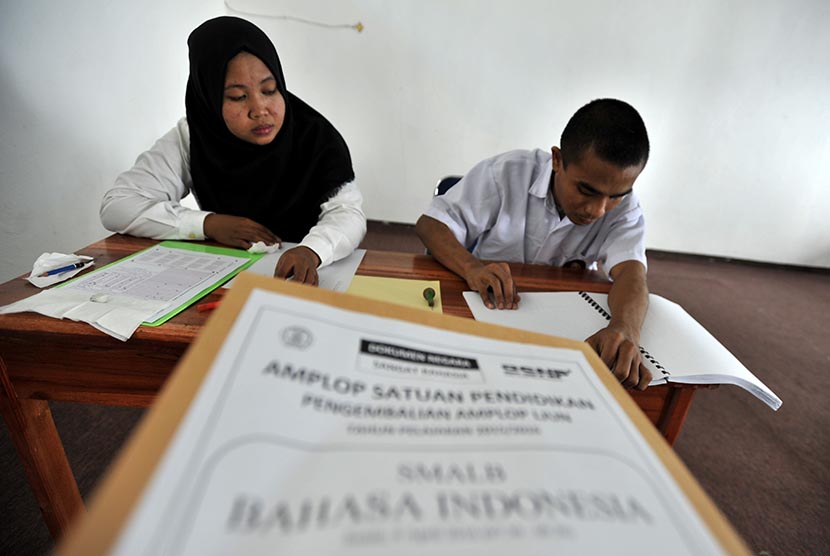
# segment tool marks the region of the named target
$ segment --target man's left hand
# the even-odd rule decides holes
[[[643,366],[639,348],[639,338],[635,335],[621,327],[610,326],[600,330],[585,340],[598,354],[615,376],[625,387],[646,390],[652,378],[650,371]]]
[[[297,282],[317,286],[319,281],[317,270],[316,270],[320,263],[320,257],[311,249],[304,246],[298,246],[286,251],[279,259],[275,271],[274,276],[278,278],[282,278],[286,279],[292,277]]]

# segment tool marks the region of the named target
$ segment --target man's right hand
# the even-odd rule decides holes
[[[445,224],[427,215],[421,215],[416,224],[416,232],[433,257],[453,272],[463,278],[471,289],[478,291],[485,306],[491,309],[517,309],[520,300],[508,264],[503,262],[491,263],[483,263],[468,251],[459,241]]]
[[[478,291],[485,306],[491,309],[517,309],[520,298],[517,292],[508,264],[503,262],[484,264],[477,260],[474,264],[470,264],[463,275],[469,287]]]
[[[263,241],[266,245],[281,244],[281,240],[267,228],[248,218],[212,213],[204,219],[203,228],[205,236],[218,242],[230,246],[245,249],[249,248],[258,241]]]

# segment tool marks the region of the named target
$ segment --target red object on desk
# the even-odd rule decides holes
[[[202,312],[212,310],[216,308],[220,305],[221,301],[214,301],[210,302],[204,303],[197,305],[197,311]]]

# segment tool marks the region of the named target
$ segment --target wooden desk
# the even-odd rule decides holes
[[[122,342],[100,332],[87,324],[49,318],[31,313],[0,315],[0,409],[46,523],[54,538],[59,538],[75,513],[83,508],[83,503],[49,409],[49,400],[128,406],[148,406],[208,317],[191,307],[159,327],[140,327],[129,341]],[[359,275],[440,280],[443,307],[446,314],[473,318],[461,294],[467,287],[462,280],[427,256],[375,251],[368,251],[358,271]],[[632,394],[633,398],[670,443],[674,443],[691,402],[695,387],[660,386]],[[611,286],[594,273],[532,265],[511,264],[511,268],[519,291],[581,290],[607,292]],[[157,243],[151,240],[114,235],[77,252],[95,258],[98,267]],[[39,291],[25,280],[15,279],[0,286],[0,305],[5,305]],[[215,292],[207,300],[220,299]]]

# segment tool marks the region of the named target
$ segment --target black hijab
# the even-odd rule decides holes
[[[321,204],[334,195],[341,185],[354,179],[348,147],[339,133],[324,117],[287,90],[280,62],[274,46],[263,31],[248,21],[233,17],[219,17],[205,22],[193,31],[188,39],[190,66],[185,103],[190,135],[191,171],[195,196],[203,210],[249,218],[265,226],[285,241],[299,242],[319,218]],[[283,125],[274,139],[269,145],[255,145],[239,139],[228,130],[222,115],[225,78],[228,62],[242,50],[255,55],[269,68],[285,101],[286,109]]]

